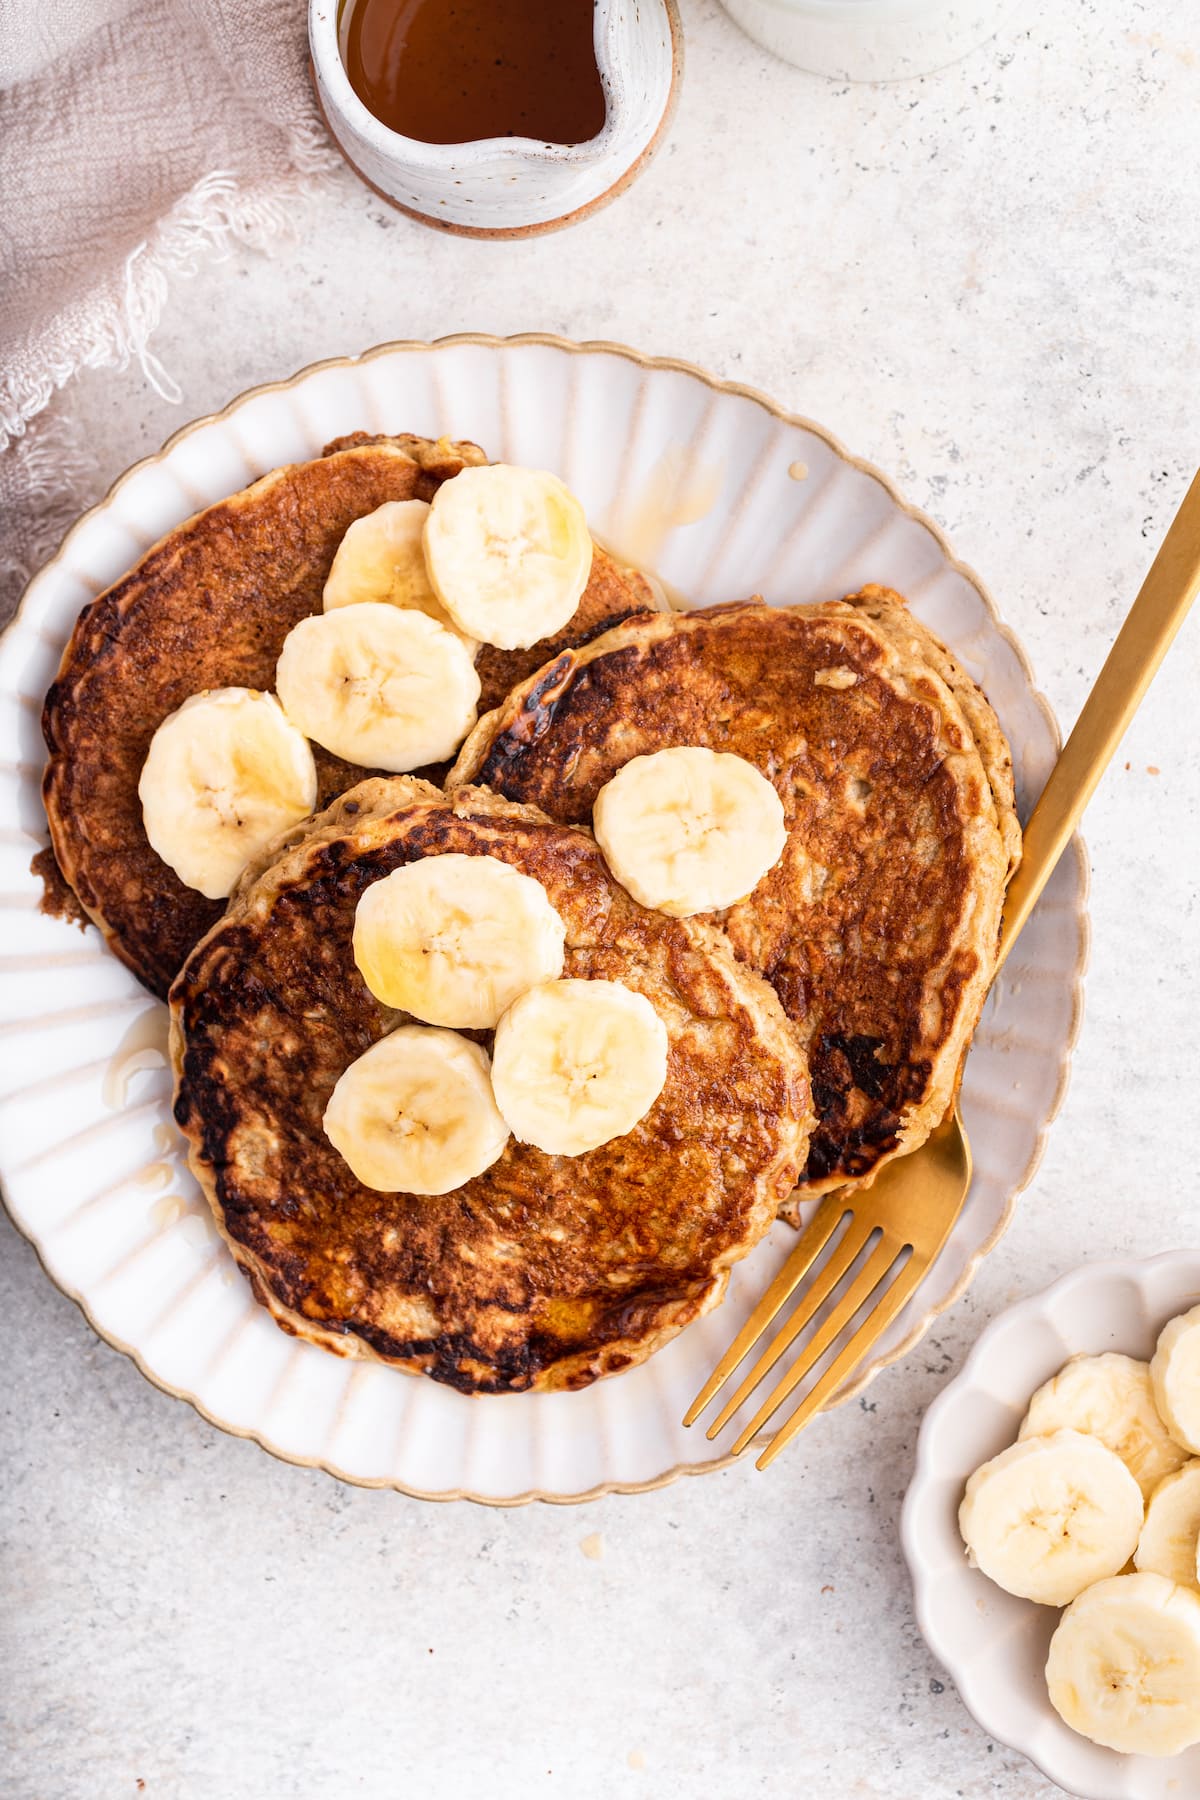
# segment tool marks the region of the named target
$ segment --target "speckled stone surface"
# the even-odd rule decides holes
[[[97,1340],[6,1222],[0,1225],[4,1333],[0,1790],[7,1800],[393,1800],[393,1796],[754,1797],[1025,1800],[1053,1792],[1019,1756],[985,1739],[920,1641],[896,1535],[921,1413],[995,1313],[1090,1255],[1145,1253],[1200,1239],[1193,1136],[1200,1040],[1200,767],[1195,728],[1200,616],[1186,628],[1089,815],[1094,938],[1086,1017],[1068,1100],[1014,1227],[938,1331],[851,1407],[824,1420],[765,1478],[747,1467],[577,1509],[437,1507],[341,1486],[216,1432]],[[89,377],[71,392],[108,479],[183,423],[253,383],[388,337],[543,328],[679,354],[766,389],[890,471],[986,578],[1065,723],[1074,716],[1200,452],[1196,167],[1200,42],[1190,0],[1015,7],[996,42],[940,76],[892,88],[841,89],[768,60],[707,0],[684,0],[687,64],[680,112],[664,152],[622,201],[562,236],[498,245],[439,237],[392,213],[349,178],[296,212],[297,240],[270,260],[242,254],[178,287],[153,348],[184,391],[182,408],[164,406],[136,372]]]

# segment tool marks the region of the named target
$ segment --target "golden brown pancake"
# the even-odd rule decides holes
[[[45,703],[43,726],[50,755],[43,786],[53,848],[62,874],[115,951],[153,992],[164,995],[187,954],[224,908],[187,887],[151,848],[144,831],[137,785],[151,739],[161,721],[194,692],[229,685],[271,690],[282,642],[297,621],[322,608],[322,591],[336,549],[350,522],[388,501],[431,497],[443,480],[486,458],[476,446],[404,436],[385,438],[358,434],[334,442],[320,459],[275,470],[243,491],[189,519],[152,548],[132,571],[83,610]],[[576,615],[579,637],[653,602],[646,585],[597,550],[591,578]],[[493,705],[520,676],[573,635],[571,627],[533,652],[482,652],[483,705]],[[369,772],[314,746],[322,805]]]
[[[730,1267],[762,1237],[804,1159],[811,1114],[804,1059],[771,988],[734,959],[720,934],[701,922],[672,920],[640,908],[612,878],[591,835],[465,787],[448,799],[426,782],[403,777],[366,781],[286,841],[276,861],[247,875],[222,919],[193,953],[170,992],[177,1118],[223,1234],[263,1302],[285,1329],[346,1355],[377,1357],[473,1393],[578,1387],[640,1361],[722,1297]],[[566,924],[566,977],[619,980],[649,998],[668,1029],[669,1067],[663,1092],[633,1131],[581,1157],[552,1156],[512,1140],[491,1169],[445,1197],[382,1194],[361,1186],[324,1134],[321,1116],[343,1070],[405,1017],[379,1005],[357,972],[351,942],[356,903],[367,886],[402,864],[443,852],[497,857],[540,881]]]
[[[923,663],[944,681],[958,703],[981,758],[996,807],[998,825],[1008,861],[1010,877],[1021,859],[1022,833],[1016,809],[1012,753],[996,715],[982,690],[934,633],[910,612],[902,595],[885,587],[871,583],[845,601],[867,616],[911,663]]]
[[[790,831],[784,855],[748,898],[710,919],[724,929],[740,959],[771,981],[807,1052],[817,1117],[802,1184],[811,1193],[867,1178],[886,1159],[921,1142],[951,1103],[961,1060],[990,984],[1009,856],[987,772],[959,700],[904,638],[894,618],[886,630],[852,602],[782,609],[747,603],[688,614],[636,619],[558,657],[517,689],[468,739],[446,785],[478,784],[568,823],[586,824],[599,789],[629,758],[671,746],[697,744],[743,756],[775,783]],[[1003,787],[1002,733],[978,691],[971,704],[993,723],[995,779]]]

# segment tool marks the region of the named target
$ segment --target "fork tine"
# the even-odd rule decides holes
[[[754,1342],[786,1302],[851,1206],[835,1189],[822,1200],[813,1218],[755,1308],[684,1415],[683,1424],[690,1427],[748,1352]]]
[[[708,1429],[707,1435],[710,1440],[715,1437],[803,1330],[832,1293],[868,1242],[874,1228],[870,1220],[861,1220],[852,1215],[850,1224],[830,1258],[801,1297],[792,1316],[767,1347]],[[763,1301],[750,1322],[761,1337],[780,1308],[775,1306],[768,1314]]]
[[[776,1434],[757,1460],[757,1468],[763,1471],[804,1427],[859,1363],[879,1336],[910,1297],[927,1271],[931,1259],[914,1254],[860,1328]]]
[[[767,1422],[809,1372],[873,1292],[902,1251],[903,1246],[885,1236],[875,1247],[862,1269],[824,1322],[802,1349],[795,1362],[733,1444],[733,1453],[738,1454]]]

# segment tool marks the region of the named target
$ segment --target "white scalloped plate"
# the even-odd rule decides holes
[[[950,1675],[969,1711],[989,1734],[1030,1758],[1049,1779],[1083,1800],[1181,1800],[1200,1793],[1200,1744],[1173,1758],[1129,1757],[1093,1744],[1066,1726],[1049,1702],[1044,1675],[1048,1646],[1061,1612],[1010,1596],[969,1565],[957,1525],[957,1511],[967,1479],[974,1469],[1014,1441],[1032,1393],[1073,1355],[1118,1351],[1148,1360],[1163,1325],[1200,1301],[1200,1250],[1180,1250],[1143,1260],[1088,1263],[1045,1290],[1005,1311],[984,1330],[961,1371],[929,1407],[920,1431],[916,1467],[903,1507],[902,1536],[920,1629],[934,1655]]]
[[[145,1374],[229,1431],[253,1437],[274,1453],[355,1481],[500,1504],[638,1490],[729,1461],[680,1416],[793,1239],[781,1226],[737,1269],[725,1304],[641,1367],[578,1394],[472,1398],[381,1366],[346,1362],[284,1336],[256,1304],[219,1243],[175,1140],[161,1046],[163,1013],[89,931],[85,936],[41,914],[29,857],[47,841],[39,794],[41,701],[77,612],[174,524],[280,463],[317,454],[326,440],[359,429],[472,437],[498,459],[553,468],[581,495],[597,533],[635,560],[652,555],[667,583],[705,604],[740,598],[757,589],[776,602],[830,599],[873,579],[900,588],[987,688],[1012,742],[1021,796],[1036,795],[1056,755],[1057,730],[1020,650],[970,571],[955,562],[937,530],[814,424],[783,414],[761,395],[613,345],[470,337],[388,345],[253,391],[174,436],[159,454],[133,467],[77,526],[32,585],[0,649],[0,971],[0,1170],[13,1219],[102,1336],[134,1357]],[[843,1400],[906,1350],[961,1290],[1008,1222],[1016,1194],[1031,1177],[1062,1094],[1079,1015],[1086,945],[1085,862],[1078,842],[1057,870],[992,999],[968,1064],[963,1099],[977,1164],[972,1193],[939,1263]],[[665,516],[703,516],[667,531]]]

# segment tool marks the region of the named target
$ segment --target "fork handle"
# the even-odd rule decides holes
[[[997,966],[1001,967],[1056,865],[1200,587],[1200,475],[1196,473],[1024,831],[1022,860],[1008,889],[1001,929]]]

